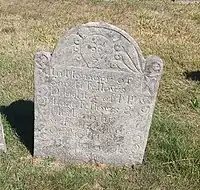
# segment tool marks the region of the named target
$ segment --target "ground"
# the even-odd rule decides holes
[[[0,0],[0,103],[8,151],[0,156],[0,190],[64,190],[68,189],[75,190],[90,190],[154,189],[158,190],[191,189],[200,189],[200,78],[200,4],[182,4],[167,0],[160,1],[156,0],[103,1],[99,0],[70,0]],[[92,21],[104,21],[117,26],[130,34],[139,44],[144,55],[159,55],[165,62],[164,72],[161,81],[158,96],[143,164],[140,168],[115,167],[100,165],[76,165],[64,164],[58,160],[33,158],[30,152],[32,146],[29,142],[31,138],[32,122],[29,113],[32,114],[33,105],[28,100],[32,100],[34,95],[33,81],[34,65],[33,57],[36,52],[41,50],[52,51],[58,41],[65,31],[77,25]],[[22,119],[16,124],[15,116]]]

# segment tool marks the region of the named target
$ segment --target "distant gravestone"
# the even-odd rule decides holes
[[[188,4],[193,3],[200,3],[200,0],[172,0],[180,3]]]
[[[3,126],[1,122],[1,115],[0,117],[0,152],[6,152],[6,146],[4,136]]]
[[[160,78],[163,66],[163,62],[159,57],[151,56],[144,58],[138,45],[127,33],[116,27],[102,22],[84,24],[69,31],[61,40],[52,54],[47,52],[40,52],[36,54],[35,59],[35,131],[34,152],[35,156],[50,156],[64,159],[68,161],[79,162],[97,161],[109,164],[122,165],[133,165],[142,163],[144,153],[146,145],[157,93]]]

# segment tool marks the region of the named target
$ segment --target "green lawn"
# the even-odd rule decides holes
[[[0,0],[0,106],[6,106],[19,100],[30,100],[34,97],[33,82],[34,65],[33,58],[35,52],[42,50],[51,51],[65,31],[79,24],[94,21],[104,21],[117,26],[127,32],[137,41],[145,55],[158,55],[166,62],[160,86],[155,110],[147,147],[143,164],[140,168],[112,167],[101,165],[68,165],[52,159],[40,159],[32,157],[30,152],[20,139],[20,133],[15,128],[9,117],[4,114],[3,121],[8,151],[0,156],[0,189],[5,190],[98,190],[108,189],[113,190],[142,189],[168,190],[183,189],[187,190],[191,189],[200,190],[200,75],[196,81],[190,79],[186,73],[194,72],[199,75],[200,67],[200,4],[193,4],[187,5],[173,2],[169,0],[132,0],[127,1],[79,0]],[[18,125],[28,132],[31,127],[26,115],[26,110],[21,110],[25,115],[20,116],[21,120]],[[27,138],[26,142],[32,140]]]

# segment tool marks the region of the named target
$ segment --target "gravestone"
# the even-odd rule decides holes
[[[1,122],[1,114],[0,116],[0,152],[6,152],[6,146],[4,136],[3,126]]]
[[[173,1],[185,4],[198,3],[200,3],[200,0],[173,0]]]
[[[153,56],[143,57],[140,49],[136,42],[126,32],[112,25],[99,22],[101,23],[90,23],[81,25],[69,31],[60,41],[52,54],[48,52],[40,52],[35,55],[35,121],[34,156],[49,156],[63,159],[74,162],[83,162],[94,161],[117,165],[133,165],[141,163],[143,158],[156,99],[156,97],[163,66],[163,62],[159,57]]]

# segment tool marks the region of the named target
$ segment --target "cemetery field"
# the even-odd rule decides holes
[[[0,190],[101,190],[105,189],[110,190],[140,189],[165,190],[200,189],[200,4],[182,4],[166,0],[157,0],[147,1],[131,0],[127,1],[79,0],[0,0],[0,108],[7,146],[7,154],[0,154]],[[96,163],[79,165],[71,164],[65,164],[61,161],[50,158],[43,159],[33,157],[33,108],[34,86],[34,54],[39,51],[52,51],[66,30],[81,24],[93,21],[104,21],[122,29],[131,35],[139,45],[144,55],[157,55],[164,60],[164,70],[161,80],[157,100],[143,163],[140,168],[114,167]]]

